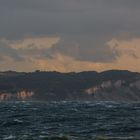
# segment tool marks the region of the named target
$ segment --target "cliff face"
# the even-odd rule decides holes
[[[128,82],[124,80],[120,80],[112,81],[111,80],[102,82],[101,84],[91,87],[85,90],[85,91],[88,95],[92,95],[94,100],[107,100],[112,101],[110,100],[115,101],[140,101],[140,78],[136,78],[135,81],[132,81]]]
[[[138,73],[131,72],[127,71],[117,71],[114,70],[110,71],[106,71],[101,73],[93,72],[69,73],[47,72],[40,72],[24,73],[10,72],[6,72],[0,73],[0,101],[19,100],[75,100],[90,100],[117,101],[140,101],[140,74]]]
[[[93,93],[93,95],[97,93],[104,92],[104,91],[113,89],[116,90],[123,88],[123,84],[125,84],[125,81],[123,80],[112,81],[108,80],[110,81],[105,81],[100,84],[96,86],[94,86],[85,90],[86,93],[92,95]]]
[[[17,100],[27,100],[32,99],[33,95],[34,97],[34,92],[30,91],[26,91],[22,90],[24,91],[19,91],[16,93],[6,93],[6,92],[4,93],[0,93],[0,101],[4,101]]]

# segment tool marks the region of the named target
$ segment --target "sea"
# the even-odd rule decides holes
[[[71,102],[73,101],[51,102],[40,102],[18,101],[13,102],[0,102],[0,140],[62,140],[79,140],[140,140],[140,103],[112,102],[99,102],[83,101],[79,101]]]

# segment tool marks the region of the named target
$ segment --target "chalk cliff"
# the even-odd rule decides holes
[[[23,73],[9,71],[7,72],[0,72],[0,101],[21,100],[42,100],[49,101],[56,100],[54,101],[65,100],[92,100],[96,101],[100,100],[107,101],[140,101],[140,73],[132,72],[128,71],[114,70],[109,70],[111,71],[107,71],[99,73],[94,71],[75,73],[70,73],[48,72],[39,71],[27,73],[21,72]]]

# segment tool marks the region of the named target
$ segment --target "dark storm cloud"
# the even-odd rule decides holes
[[[46,51],[46,57],[50,57],[51,53],[58,52],[76,58],[74,59],[82,60],[98,62],[109,62],[115,60],[118,55],[117,51],[114,53],[111,49],[106,46],[106,42],[114,38],[122,38],[140,36],[139,28],[140,28],[140,0],[11,0],[13,1],[5,0],[0,0],[0,38],[15,39],[13,40],[20,39],[30,36],[59,36],[63,39],[48,51],[48,48]],[[9,53],[11,52],[13,56],[17,57],[16,53],[9,49]],[[123,34],[127,34],[127,36],[121,35]]]
[[[0,0],[0,15],[1,27],[0,25],[1,32],[0,36],[11,37],[25,36],[28,34],[42,35],[51,34],[51,35],[55,34],[68,35],[83,34],[96,36],[96,34],[104,34],[115,35],[119,33],[117,32],[124,31],[133,31],[137,29],[136,27],[139,26],[140,21],[139,14],[140,10],[139,9],[140,1],[136,0],[123,0],[125,1],[117,0],[105,0],[107,1],[101,0],[70,0],[72,1],[66,0],[23,0],[25,1],[17,0],[11,0],[13,1],[5,0]]]
[[[71,40],[67,40],[67,39],[62,40],[56,44],[49,50],[49,54],[58,53],[60,53],[64,55],[70,56],[78,60],[85,61],[103,62],[110,62],[116,59],[117,56],[119,56],[119,53],[117,51],[113,50],[111,50],[106,44],[102,44],[105,42],[101,42],[99,43],[97,42],[91,38],[89,40],[89,37],[86,41],[85,39],[81,40],[77,41],[78,40],[72,42]]]

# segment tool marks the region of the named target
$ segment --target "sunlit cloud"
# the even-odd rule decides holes
[[[97,61],[87,61],[87,59],[84,60],[84,56],[82,60],[77,59],[74,55],[70,55],[66,52],[56,51],[51,51],[51,50],[54,46],[54,44],[56,48],[56,44],[59,43],[60,39],[59,37],[42,37],[44,38],[38,37],[40,38],[28,38],[18,41],[20,40],[11,40],[1,39],[0,44],[4,44],[3,49],[1,49],[1,57],[0,66],[1,70],[7,70],[28,71],[33,71],[37,69],[41,70],[50,71],[56,71],[65,72],[78,71],[76,72],[83,71],[87,71],[91,70],[102,71],[110,69],[127,69],[133,71],[140,71],[140,38],[128,39],[127,40],[117,39],[114,38],[107,42],[105,47],[109,47],[110,53],[115,54],[117,53],[116,57],[117,58],[112,61],[104,62],[106,61],[95,62]],[[92,51],[88,54],[92,56]],[[76,50],[77,51],[79,51],[79,46]],[[75,49],[70,52],[71,54]],[[58,46],[58,50],[59,48],[61,46]],[[33,44],[35,45],[30,45]],[[94,56],[94,51],[93,54]]]
[[[1,39],[0,42],[6,43],[10,45],[10,47],[14,48],[15,49],[30,49],[34,48],[39,49],[44,49],[44,48],[46,49],[52,47],[52,45],[56,44],[60,39],[59,37],[31,37],[27,38],[19,40],[13,40]]]
[[[77,72],[81,71],[96,70],[100,70],[102,64],[98,63],[95,63],[84,61],[75,60],[74,58],[60,54],[54,54],[53,58],[43,59],[38,60],[34,61],[38,64],[38,68],[41,68],[43,70],[55,71],[66,72],[77,71]]]
[[[133,39],[126,40],[122,40],[112,39],[112,40],[108,42],[108,46],[115,50],[116,52],[117,50],[119,54],[120,54],[118,58],[116,59],[115,63],[109,65],[113,67],[111,68],[118,69],[126,69],[134,71],[140,71],[140,38],[131,38]]]

